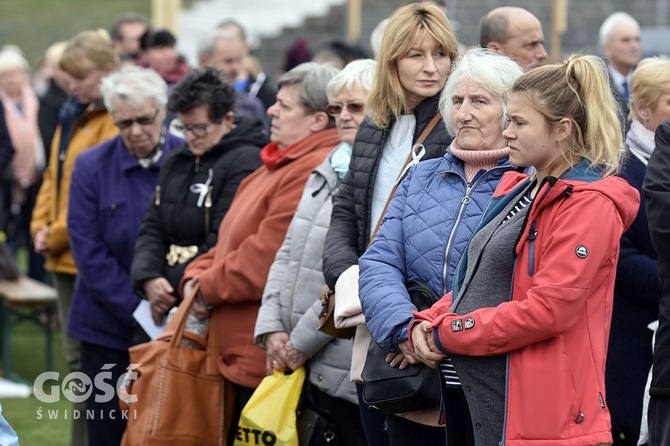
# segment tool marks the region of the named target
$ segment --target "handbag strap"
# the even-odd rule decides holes
[[[371,235],[368,245],[368,248],[376,236],[381,226],[384,217],[402,179],[408,169],[413,162],[416,164],[423,154],[417,157],[415,154],[415,148],[420,145],[425,154],[425,150],[422,144],[423,142],[437,124],[441,118],[441,116],[438,112],[431,120],[424,129],[416,141],[410,152],[388,197],[382,212]]]
[[[168,324],[166,328],[165,332],[172,330],[173,334],[170,341],[170,348],[178,348],[183,337],[183,333],[185,329],[186,321],[192,305],[199,291],[199,283],[196,283],[193,289],[179,305],[175,314]]]
[[[176,313],[167,325],[165,332],[173,331],[170,341],[170,348],[173,349],[181,348],[181,342],[184,338],[184,334],[187,318],[193,303],[197,297],[200,288],[198,282],[191,292],[179,305]],[[204,336],[207,340],[206,349],[207,356],[211,359],[212,368],[209,372],[214,374],[218,373],[217,368],[217,363],[219,351],[218,317],[212,313],[208,321],[207,331]]]

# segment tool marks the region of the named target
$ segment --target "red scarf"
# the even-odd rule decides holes
[[[299,144],[296,143],[281,150],[276,142],[272,142],[263,147],[260,153],[260,157],[263,163],[267,168],[269,170],[274,170],[275,166],[279,159]]]

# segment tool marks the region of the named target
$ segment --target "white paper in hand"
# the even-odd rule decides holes
[[[165,319],[164,317],[161,325],[156,325],[153,320],[151,313],[151,308],[149,300],[142,299],[133,313],[133,316],[138,323],[151,339],[154,339],[158,336],[163,333],[166,325]]]

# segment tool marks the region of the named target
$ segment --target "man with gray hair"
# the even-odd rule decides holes
[[[480,21],[480,44],[482,48],[488,48],[513,59],[525,70],[542,64],[547,57],[547,53],[544,47],[544,37],[541,23],[538,18],[528,11],[520,7],[503,6],[492,10]]]
[[[234,85],[236,90],[248,93],[250,97],[258,98],[262,101],[266,109],[273,105],[276,99],[277,89],[275,85],[271,83],[267,76],[262,70],[259,62],[258,68],[255,72],[246,65],[253,66],[253,62],[257,62],[257,58],[251,53],[251,46],[248,40],[246,31],[239,22],[232,19],[225,19],[217,25],[217,30],[225,31],[233,34],[242,42],[244,51],[241,67],[238,73],[237,79]],[[248,64],[245,62],[252,62]]]
[[[220,72],[230,86],[234,86],[241,71],[243,71],[242,62],[246,50],[244,43],[233,32],[221,30],[208,35],[201,40],[198,50],[198,58],[200,68],[212,67]],[[236,116],[252,116],[261,120],[265,129],[269,130],[269,122],[266,111],[266,107],[260,99],[251,96],[247,93],[236,89]]]
[[[629,87],[632,74],[641,57],[640,27],[637,21],[630,15],[624,12],[615,12],[605,19],[599,30],[599,43],[606,58],[611,85],[616,98],[624,114],[626,121],[629,113]]]

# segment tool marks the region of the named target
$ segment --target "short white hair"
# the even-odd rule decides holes
[[[327,86],[327,94],[329,101],[333,101],[334,97],[338,94],[345,88],[349,91],[357,87],[361,88],[367,92],[371,90],[374,80],[374,75],[377,62],[371,59],[359,59],[349,63],[330,80]]]
[[[442,91],[438,107],[447,128],[451,134],[455,136],[455,126],[451,118],[451,110],[453,106],[452,99],[458,83],[462,79],[469,79],[483,88],[500,101],[503,113],[501,119],[504,127],[506,108],[512,88],[515,82],[523,73],[522,68],[513,60],[494,51],[481,48],[475,48],[465,52],[456,61],[453,69]]]
[[[112,74],[103,79],[101,83],[101,90],[105,106],[111,114],[114,110],[114,100],[118,99],[133,107],[139,107],[148,99],[152,99],[158,111],[164,108],[167,103],[168,97],[168,87],[165,81],[152,69],[130,66]]]
[[[28,63],[21,53],[10,47],[9,48],[5,47],[0,52],[0,72],[4,72],[16,70],[21,70],[27,72],[31,69],[30,68]]]
[[[599,33],[599,42],[601,47],[604,47],[607,43],[610,37],[610,35],[615,26],[622,23],[629,23],[635,26],[639,29],[640,28],[639,24],[636,19],[629,14],[625,12],[614,12],[609,16],[605,19],[600,28]]]

